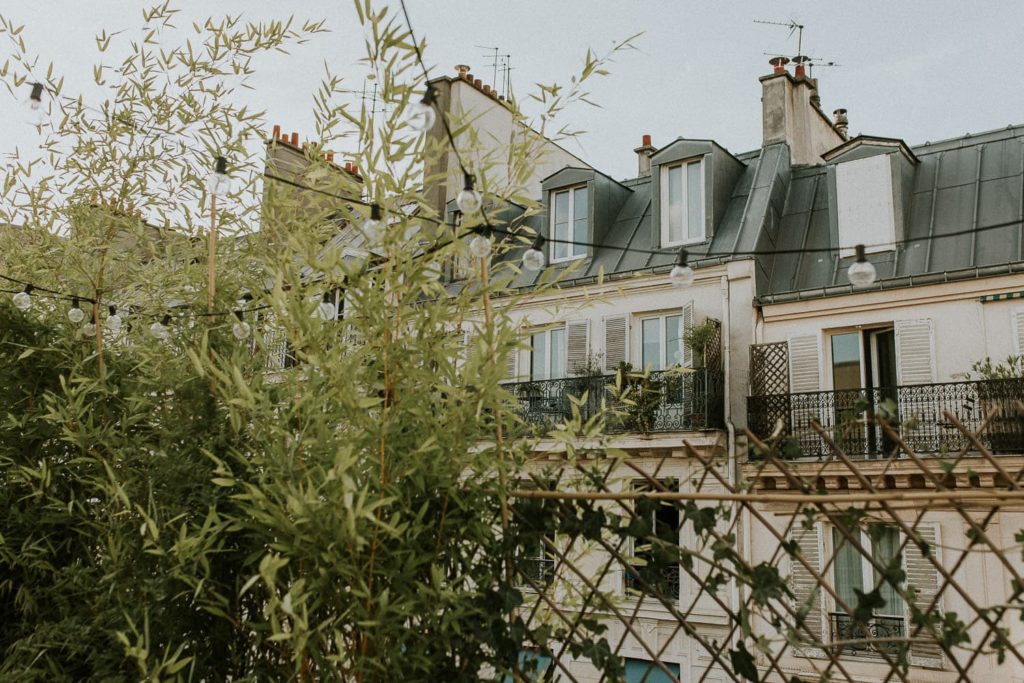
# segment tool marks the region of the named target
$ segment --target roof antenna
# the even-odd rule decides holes
[[[802,54],[802,32],[805,26],[796,22],[795,20],[791,19],[787,22],[782,22],[763,20],[754,20],[754,23],[787,27],[790,31],[788,37],[791,37],[795,30],[798,35],[798,40],[797,55]]]

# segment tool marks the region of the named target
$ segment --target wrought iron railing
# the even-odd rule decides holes
[[[748,396],[748,425],[757,436],[771,435],[781,419],[783,432],[797,441],[800,457],[819,457],[832,452],[826,442],[811,426],[812,419],[819,422],[847,455],[883,457],[896,447],[878,423],[877,417],[885,418],[912,450],[918,453],[956,452],[969,444],[968,440],[944,414],[948,412],[973,432],[978,430],[993,411],[997,413],[979,439],[986,448],[995,453],[1024,453],[1024,418],[1018,413],[1016,403],[1024,399],[1024,379],[1006,379],[945,383],[856,390]]]
[[[625,585],[628,590],[649,594],[658,594],[670,600],[678,600],[680,589],[680,566],[676,564],[656,568],[649,565],[627,565],[625,575]]]
[[[517,411],[527,424],[550,427],[572,417],[574,399],[586,398],[578,407],[584,421],[595,415],[604,407],[612,410],[605,424],[607,432],[638,432],[685,431],[723,427],[723,374],[719,370],[700,369],[653,372],[645,376],[631,375],[623,377],[620,387],[616,389],[616,375],[578,377],[510,383],[504,386],[515,398]]]
[[[899,639],[905,637],[905,625],[903,617],[873,616],[866,624],[854,621],[847,613],[830,613],[831,631],[831,642],[843,641],[843,650],[854,652],[894,652],[899,650]]]

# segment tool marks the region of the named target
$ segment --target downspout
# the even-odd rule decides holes
[[[722,310],[722,332],[723,410],[724,421],[727,431],[727,470],[726,477],[731,489],[735,490],[737,482],[736,433],[731,417],[731,392],[730,387],[731,375],[730,371],[731,341],[730,290],[728,274],[721,276]],[[739,537],[736,544],[743,549],[747,536],[739,519],[743,509],[737,502],[733,502],[737,533]],[[733,609],[738,611],[741,604],[739,585],[735,580],[732,585],[731,600]],[[742,561],[749,561],[749,557],[744,556]],[[734,642],[738,636],[738,630],[734,636]]]

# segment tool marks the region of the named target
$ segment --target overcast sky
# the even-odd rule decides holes
[[[429,41],[426,56],[434,74],[453,74],[455,63],[467,63],[486,83],[493,79],[487,45],[511,55],[511,79],[520,98],[536,82],[563,81],[578,69],[588,48],[601,53],[632,33],[644,32],[636,42],[638,50],[618,55],[610,76],[596,82],[591,95],[603,108],[578,106],[562,121],[587,132],[567,147],[603,171],[620,178],[636,174],[633,148],[650,132],[657,147],[679,136],[712,138],[736,154],[760,145],[760,76],[770,71],[765,53],[796,54],[798,37],[783,27],[758,24],[754,20],[798,21],[804,25],[803,52],[841,66],[817,69],[824,111],[848,108],[851,132],[903,138],[913,144],[1024,123],[1024,89],[1022,85],[1024,1],[968,3],[961,0],[809,1],[571,0],[406,0],[416,32]],[[364,71],[358,64],[363,42],[351,0],[179,0],[182,26],[211,14],[242,13],[253,21],[284,17],[290,11],[298,18],[326,19],[330,30],[286,56],[276,55],[259,63],[251,101],[267,111],[268,121],[305,135],[311,130],[310,103],[325,61],[355,89],[364,87]],[[123,0],[0,0],[0,14],[25,25],[27,46],[67,75],[66,93],[87,92],[98,58],[94,36],[102,29],[139,31],[143,3]],[[18,144],[28,153],[34,133],[9,99],[0,104],[0,153],[11,153]]]

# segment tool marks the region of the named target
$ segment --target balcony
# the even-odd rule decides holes
[[[978,439],[992,453],[1024,453],[1024,419],[1017,412],[1016,403],[1024,399],[1024,379],[1006,379],[917,385],[843,391],[764,395],[748,397],[748,424],[754,434],[764,438],[772,433],[781,419],[784,434],[794,438],[799,447],[799,457],[821,457],[831,455],[830,447],[811,427],[812,420],[818,421],[833,438],[840,449],[849,456],[883,458],[897,447],[877,423],[876,417],[884,418],[895,428],[909,447],[919,454],[954,453],[968,445],[968,440],[943,413],[948,412],[975,433],[994,409],[998,413]]]
[[[905,638],[904,618],[898,617],[875,616],[866,624],[857,623],[846,613],[830,613],[831,642],[844,641],[843,649],[848,652],[863,653],[872,653],[885,652],[894,655],[899,649],[899,644],[895,639]],[[845,641],[863,641],[861,642],[845,643]]]
[[[645,376],[625,376],[622,383],[623,389],[628,389],[629,402],[621,401],[615,393],[616,375],[611,375],[509,383],[503,386],[515,397],[517,412],[527,424],[542,427],[549,427],[560,423],[572,416],[573,401],[569,397],[587,397],[578,407],[584,422],[601,411],[603,404],[617,413],[607,417],[606,431],[610,433],[633,432],[643,433],[713,429],[723,427],[723,375],[719,370],[699,369],[692,371],[668,371],[652,372]]]

